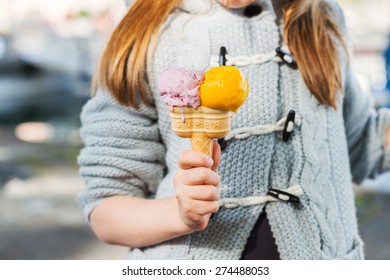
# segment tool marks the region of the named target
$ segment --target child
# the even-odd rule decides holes
[[[333,0],[168,0],[136,0],[114,32],[102,57],[97,78],[99,90],[83,108],[81,132],[85,145],[79,157],[80,171],[87,186],[78,199],[96,235],[103,241],[130,247],[128,259],[363,259],[363,245],[358,233],[352,184],[390,169],[390,112],[384,109],[377,113],[371,109],[370,98],[362,92],[351,70],[347,52],[345,23],[340,8]],[[190,150],[189,140],[177,137],[170,128],[169,111],[158,94],[156,83],[159,73],[171,66],[205,70],[214,65],[222,45],[227,49],[227,64],[235,64],[247,78],[251,89],[248,99],[232,120],[232,131],[222,143],[223,152],[216,143],[212,159]],[[278,47],[287,46],[293,57]]]

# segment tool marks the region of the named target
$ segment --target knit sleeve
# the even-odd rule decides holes
[[[365,178],[374,178],[376,175],[390,170],[390,153],[386,148],[386,133],[388,128],[390,128],[390,110],[384,109],[377,111],[373,109],[371,99],[369,95],[363,92],[359,84],[350,71],[347,78],[344,108],[344,118],[349,151],[352,174],[354,182],[358,183],[362,182]]]
[[[157,113],[155,109],[141,104],[138,110],[118,104],[111,95],[101,90],[88,101],[81,112],[81,136],[85,146],[81,151],[78,160],[81,175],[85,182],[85,190],[78,195],[78,203],[84,210],[85,216],[88,220],[91,212],[101,201],[108,197],[116,195],[126,195],[140,197],[144,197],[154,194],[159,183],[163,179],[164,169],[165,146],[161,143],[157,122]]]
[[[390,128],[390,110],[386,109],[375,110],[373,106],[372,97],[367,93],[363,91],[352,69],[350,62],[346,62],[345,79],[345,93],[343,108],[344,121],[349,153],[352,176],[354,182],[358,183],[362,182],[365,178],[373,178],[379,174],[390,170],[390,152],[386,148],[386,133],[388,128]],[[347,46],[351,49],[351,43],[349,39],[343,12],[336,2],[331,1],[331,5],[335,12],[342,33]]]

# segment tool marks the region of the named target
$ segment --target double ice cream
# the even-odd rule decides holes
[[[158,89],[160,94],[171,111],[170,115],[172,129],[179,137],[190,138],[193,150],[212,156],[213,139],[225,137],[229,132],[231,128],[231,120],[232,112],[236,112],[246,99],[248,95],[249,89],[247,81],[239,69],[233,66],[220,66],[209,70],[204,73],[199,70],[191,71],[181,68],[172,68],[168,69],[161,74],[158,81]]]

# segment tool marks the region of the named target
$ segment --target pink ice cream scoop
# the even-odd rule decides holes
[[[176,67],[172,68],[169,68],[160,74],[158,81],[158,90],[166,104],[172,108],[177,107],[181,108],[186,107],[198,108],[200,106],[199,87],[204,78],[204,72],[200,70],[187,70],[183,68]]]

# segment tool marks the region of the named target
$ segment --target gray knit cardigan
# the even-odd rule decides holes
[[[154,107],[141,106],[138,110],[119,105],[106,91],[101,90],[87,102],[81,114],[82,125],[81,133],[85,146],[79,155],[80,174],[85,178],[85,189],[77,198],[87,218],[92,210],[105,198],[115,195],[125,195],[158,199],[174,196],[173,179],[177,169],[179,151],[190,148],[189,139],[178,138],[171,130],[168,111],[156,89],[156,81],[159,73],[170,66],[179,66],[191,69],[206,69],[210,67],[210,59],[217,55],[221,46],[225,46],[232,57],[243,56],[250,62],[238,67],[248,79],[251,88],[249,98],[233,117],[232,128],[238,133],[238,127],[251,132],[242,139],[232,138],[223,152],[220,168],[221,184],[221,207],[211,220],[206,230],[177,238],[150,247],[129,249],[128,259],[239,259],[252,229],[264,206],[282,259],[364,259],[363,244],[358,233],[352,181],[359,183],[365,178],[390,170],[390,154],[385,149],[385,132],[390,123],[389,110],[374,111],[368,94],[362,91],[351,70],[341,45],[339,49],[345,91],[337,94],[337,110],[320,104],[307,88],[299,71],[275,59],[259,62],[254,60],[253,56],[273,53],[276,48],[283,45],[271,0],[256,0],[263,8],[262,14],[251,18],[244,17],[241,10],[229,10],[211,0],[184,0],[182,6],[172,13],[161,30],[156,51],[152,59],[148,61],[149,74],[148,81],[144,86],[154,101]],[[267,194],[269,189],[288,190],[292,187],[299,187],[300,204],[270,198]],[[276,126],[293,109],[297,116],[289,142],[283,142],[281,129],[264,129]],[[343,15],[337,3],[327,0],[334,11],[343,33],[346,34]],[[142,211],[128,215],[143,215]],[[252,202],[244,203],[249,196]]]

